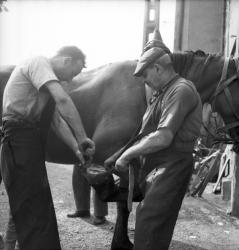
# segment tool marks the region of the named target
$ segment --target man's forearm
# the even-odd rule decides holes
[[[52,127],[55,132],[59,138],[63,140],[73,151],[75,153],[79,148],[78,149],[78,144],[70,129],[65,121],[61,118],[60,114],[56,111],[55,112],[53,118]]]
[[[67,123],[69,127],[72,131],[71,131],[74,135],[79,145],[87,136],[85,130],[80,116],[72,101],[69,96],[68,100],[59,104],[61,105],[57,105],[57,108],[62,118]]]
[[[71,98],[65,91],[61,85],[56,81],[49,81],[39,90],[43,92],[46,88],[55,101],[56,105],[56,109],[57,109],[61,117],[67,124],[76,139],[78,143],[78,145],[80,145],[85,142],[87,138],[85,130],[80,116]]]
[[[129,161],[141,155],[143,155],[156,152],[168,147],[171,143],[173,138],[173,136],[171,132],[163,129],[164,130],[159,130],[155,132],[151,133],[147,136],[143,137],[140,141],[128,149],[123,153],[121,157]]]

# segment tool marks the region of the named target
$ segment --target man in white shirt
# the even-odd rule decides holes
[[[94,142],[88,138],[82,123],[80,116],[68,94],[64,91],[60,81],[71,81],[73,77],[80,73],[85,65],[85,56],[80,49],[74,46],[67,46],[60,49],[54,57],[50,58],[39,56],[28,60],[14,69],[4,91],[3,100],[3,112],[2,116],[3,134],[1,149],[1,172],[9,198],[10,208],[16,229],[20,249],[29,250],[56,250],[61,249],[57,227],[57,223],[45,166],[45,135],[39,125],[44,108],[48,108],[48,101],[53,100],[55,104],[57,119],[53,119],[58,133],[65,142],[75,153],[78,158],[80,163],[84,164],[84,155],[92,156],[94,153]],[[85,152],[82,145],[86,148]]]

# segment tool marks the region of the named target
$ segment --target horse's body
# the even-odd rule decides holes
[[[137,61],[127,61],[119,63],[114,63],[103,66],[94,70],[83,73],[76,77],[69,86],[68,90],[82,118],[86,130],[89,137],[93,138],[96,144],[96,153],[94,158],[94,162],[101,165],[106,159],[126,143],[138,127],[147,105],[145,87],[143,83],[140,79],[133,76]],[[206,55],[202,52],[197,53],[189,52],[172,54],[172,58],[176,72],[195,83],[203,103],[210,101],[220,80],[224,62],[224,58],[219,55],[210,56]],[[74,163],[76,159],[70,150],[64,144],[59,141],[52,131],[49,136],[47,152],[49,161],[63,163]],[[235,118],[223,94],[215,98],[221,101],[216,101],[215,109],[224,119],[225,123],[233,122]],[[236,69],[233,61],[231,61],[228,70],[228,78],[235,73]],[[236,93],[238,87],[236,81],[230,85],[232,93]],[[239,107],[239,97],[232,100],[236,107]]]
[[[125,144],[139,124],[146,107],[145,90],[143,83],[133,76],[133,71],[135,67],[135,62],[129,62],[110,64],[92,71],[81,74],[75,78],[71,85],[69,85],[70,90],[70,94],[80,114],[87,133],[89,137],[93,138],[96,144],[96,150],[94,162],[98,164],[103,164],[104,160]],[[50,137],[48,141],[48,160],[55,162],[68,163],[74,163],[75,159],[69,149],[65,147],[62,143],[58,143],[54,133],[50,133]]]
[[[89,137],[93,138],[96,144],[96,153],[94,159],[95,163],[100,164],[125,144],[130,138],[138,126],[146,108],[146,98],[145,87],[142,81],[138,78],[133,77],[133,73],[136,66],[136,61],[128,61],[126,62],[110,64],[88,72],[83,73],[76,77],[73,82],[69,86],[69,92],[82,118],[86,130]],[[211,56],[200,53],[187,52],[182,54],[176,53],[171,55],[175,70],[182,76],[194,82],[201,96],[202,102],[208,102],[213,95],[220,79],[224,62],[224,57],[215,55]],[[127,226],[128,212],[125,203],[118,203],[118,214],[112,246],[112,249],[131,249],[132,246],[128,240],[127,231]],[[51,130],[48,139],[47,154],[48,152],[47,160],[60,163],[76,163],[76,159],[71,151],[61,142],[56,137]],[[224,123],[230,123],[235,121],[236,119],[225,98],[221,91],[216,98],[215,107],[224,119]],[[239,111],[239,98],[236,98],[235,94],[238,90],[238,81],[233,81],[230,85],[234,106]],[[231,60],[229,64],[228,77],[236,73],[235,63]],[[4,89],[6,78],[1,83],[1,90]]]

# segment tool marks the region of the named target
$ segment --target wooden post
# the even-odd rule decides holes
[[[234,161],[234,168],[232,184],[231,202],[231,209],[230,213],[231,215],[236,217],[239,218],[239,154],[237,154],[234,152],[233,151]]]
[[[160,0],[146,0],[145,3],[145,13],[144,20],[143,39],[143,48],[144,48],[149,39],[149,35],[154,32],[155,28],[158,29],[159,29],[159,16],[160,4]],[[152,20],[150,15],[151,11],[155,14],[153,16],[154,18]]]
[[[184,31],[184,16],[185,4],[185,0],[176,0],[176,9],[175,20],[174,43],[174,51],[181,51],[182,49],[182,42]]]

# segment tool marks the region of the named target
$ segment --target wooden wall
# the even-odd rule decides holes
[[[177,0],[176,11],[175,35],[174,48],[175,51],[195,50],[200,49],[206,52],[210,52],[214,53],[219,52],[223,52],[224,46],[224,41],[223,36],[225,28],[224,29],[225,11],[225,0]]]

